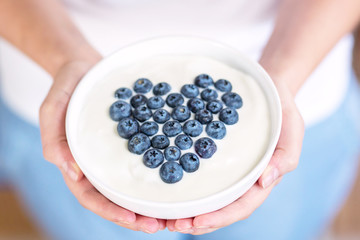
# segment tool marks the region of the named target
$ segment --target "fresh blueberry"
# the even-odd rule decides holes
[[[112,120],[117,121],[130,116],[131,114],[131,105],[125,102],[126,101],[118,100],[111,105],[110,110],[110,116]]]
[[[216,139],[222,139],[225,137],[226,133],[226,128],[223,122],[219,121],[213,121],[207,125],[205,130],[209,137]]]
[[[205,104],[204,101],[198,98],[192,98],[194,99],[190,99],[187,103],[187,105],[191,112],[196,113],[196,112],[205,108]]]
[[[163,149],[167,148],[170,144],[170,142],[167,136],[163,135],[158,135],[154,136],[151,140],[151,144],[153,148],[159,149]]]
[[[147,102],[147,106],[151,109],[157,109],[161,108],[165,105],[165,101],[159,96],[154,96],[150,98],[149,98]]]
[[[163,123],[167,122],[170,118],[170,114],[167,110],[163,109],[159,109],[154,112],[153,117],[154,121],[158,123]]]
[[[213,113],[213,114],[217,114],[218,113],[223,109],[223,105],[221,101],[217,100],[212,100],[208,102],[206,106],[206,109]]]
[[[219,119],[223,122],[228,125],[232,125],[238,122],[238,115],[237,111],[233,108],[226,108],[222,110],[221,110],[219,114]]]
[[[195,115],[195,119],[199,121],[202,124],[206,124],[210,123],[213,119],[212,113],[209,111],[205,109],[201,110],[199,110]]]
[[[144,106],[140,106],[136,108],[135,108],[133,112],[133,115],[138,121],[143,122],[151,118],[152,114],[152,112],[148,107]]]
[[[153,85],[152,83],[149,79],[145,78],[141,78],[137,80],[134,85],[134,91],[137,93],[143,93],[143,94],[147,93],[152,89]]]
[[[164,134],[169,137],[173,137],[177,135],[182,132],[182,128],[181,124],[177,121],[168,121],[163,125],[163,129],[162,129]]]
[[[171,146],[167,147],[164,151],[164,155],[166,160],[171,161],[175,161],[179,159],[181,154],[181,150],[178,147],[174,146]]]
[[[201,93],[201,98],[206,101],[214,100],[218,97],[218,93],[214,89],[206,88],[208,89],[204,89]]]
[[[161,165],[164,161],[164,156],[162,152],[160,150],[156,149],[149,149],[151,150],[147,150],[143,156],[143,161],[144,165],[150,168],[155,168]]]
[[[177,121],[181,122],[185,121],[190,118],[191,114],[190,109],[189,111],[188,107],[184,106],[180,105],[182,106],[177,106],[173,111],[171,115],[174,120],[179,120]]]
[[[127,99],[131,97],[132,95],[132,91],[128,88],[121,88],[117,89],[115,93],[115,97],[121,99]]]
[[[228,80],[222,79],[220,79],[216,81],[214,85],[215,85],[215,88],[222,92],[230,92],[232,90],[232,86],[230,82]]]
[[[199,91],[198,87],[193,84],[186,84],[181,88],[181,92],[185,97],[190,98],[194,98],[198,96],[199,95]]]
[[[118,125],[117,127],[117,131],[119,135],[123,138],[128,139],[135,134],[139,132],[139,124],[135,119],[131,118],[124,118],[120,120]]]
[[[243,103],[242,99],[237,93],[229,92],[223,95],[221,99],[225,104],[228,107],[234,108],[238,109],[242,107]]]
[[[164,181],[166,183],[171,183],[169,184],[175,183],[181,180],[183,176],[183,171],[182,167],[178,163],[173,161],[168,161],[170,162],[166,162],[161,166],[160,171],[160,176],[163,182]]]
[[[184,103],[184,99],[182,95],[178,93],[172,93],[167,96],[166,101],[167,105],[174,108],[175,107],[182,105]]]
[[[155,135],[158,132],[159,128],[158,124],[154,122],[150,121],[146,121],[148,122],[143,123],[140,128],[140,132],[141,132],[149,136]]]
[[[195,79],[195,85],[199,87],[206,88],[212,85],[213,85],[213,81],[212,77],[211,77],[207,74],[202,74],[198,75]]]
[[[145,105],[147,101],[147,98],[143,95],[139,94],[134,96],[130,99],[130,104],[135,108],[142,105]]]
[[[207,137],[206,137],[198,139],[195,143],[195,150],[198,155],[202,158],[206,158],[205,159],[209,158],[216,152],[217,148],[217,147],[214,141],[211,139]]]
[[[200,135],[201,134],[203,130],[203,126],[202,125],[199,121],[195,120],[190,120],[186,122],[185,123],[183,127],[183,132],[188,135],[192,137],[196,137]]]
[[[181,149],[181,150],[185,150],[189,149],[193,145],[193,141],[192,141],[191,137],[188,137],[190,136],[183,134],[178,135],[175,139],[175,145]]]
[[[151,144],[149,137],[142,133],[137,133],[131,137],[128,143],[128,148],[130,152],[134,153],[139,155],[143,153],[148,149],[150,148]]]
[[[187,153],[183,155],[182,155],[179,162],[182,167],[184,171],[189,172],[189,173],[194,172],[197,170],[198,170],[200,163],[199,158],[193,153]]]
[[[169,84],[164,82],[163,82],[156,84],[153,89],[153,94],[157,96],[159,96],[166,95],[169,91],[170,93],[171,88]]]

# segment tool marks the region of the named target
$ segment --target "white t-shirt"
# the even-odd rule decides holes
[[[103,54],[106,55],[128,44],[151,37],[174,34],[199,36],[204,37],[225,43],[234,47],[253,58],[258,59],[272,31],[278,4],[278,0],[257,1],[242,0],[86,0],[63,0],[71,16],[76,24],[91,44]],[[352,38],[348,36],[340,41],[303,86],[296,97],[297,103],[307,126],[317,123],[334,112],[344,98],[350,77],[350,69]],[[38,110],[51,84],[51,78],[43,70],[8,43],[1,41],[0,50],[1,95],[8,106],[21,117],[34,124],[38,124]]]

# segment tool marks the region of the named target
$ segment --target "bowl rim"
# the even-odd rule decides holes
[[[106,56],[92,67],[80,80],[73,93],[69,102],[66,114],[65,124],[65,128],[68,144],[69,147],[74,159],[79,166],[81,170],[91,183],[91,184],[95,183],[107,192],[127,201],[137,204],[164,208],[192,206],[219,198],[220,196],[229,194],[250,182],[255,178],[258,179],[259,171],[265,168],[269,162],[277,144],[280,134],[282,121],[281,104],[279,96],[274,83],[272,79],[259,63],[247,56],[237,49],[231,46],[218,41],[202,37],[187,35],[168,35],[144,39],[124,46],[114,51],[110,54]],[[152,41],[166,40],[170,41],[184,39],[194,41],[201,41],[219,47],[230,49],[235,53],[233,54],[239,56],[253,66],[260,75],[268,82],[270,89],[266,91],[271,91],[274,98],[272,103],[274,104],[276,109],[278,122],[275,123],[274,132],[274,137],[270,138],[267,149],[259,161],[245,176],[235,183],[219,191],[207,196],[191,200],[166,202],[140,199],[115,190],[103,182],[91,173],[82,162],[78,156],[71,138],[72,134],[70,130],[72,111],[74,107],[77,94],[85,83],[92,75],[96,71],[109,61],[121,51],[130,47],[135,47],[144,43]],[[104,76],[110,72],[104,72]],[[251,184],[247,191],[254,184]],[[264,91],[263,87],[260,88]]]

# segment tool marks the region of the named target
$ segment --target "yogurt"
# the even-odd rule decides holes
[[[108,188],[126,195],[140,199],[161,202],[174,202],[194,200],[208,196],[223,190],[237,182],[253,169],[263,156],[268,147],[270,139],[270,112],[266,98],[261,88],[252,77],[223,63],[210,58],[195,56],[162,55],[141,61],[131,65],[115,69],[97,83],[88,93],[86,103],[81,112],[77,135],[78,157],[86,161],[87,169]],[[128,140],[121,138],[116,131],[117,123],[112,120],[109,115],[109,108],[115,100],[114,93],[120,87],[132,88],[135,81],[139,78],[148,78],[155,85],[160,82],[168,82],[172,88],[170,93],[179,92],[182,86],[194,82],[194,78],[201,73],[209,74],[215,81],[221,78],[229,80],[233,87],[232,91],[238,93],[243,99],[243,107],[237,110],[240,120],[234,125],[226,125],[227,135],[221,140],[214,140],[217,146],[217,152],[209,159],[200,159],[200,167],[196,172],[190,173],[185,172],[182,180],[174,184],[163,183],[159,175],[159,168],[151,169],[145,166],[142,161],[142,155],[137,155],[130,152],[127,147]],[[193,139],[194,143],[200,137],[207,136],[204,125],[204,130],[201,136]],[[174,136],[170,140],[170,146],[174,146]],[[195,152],[193,148],[181,152]],[[152,91],[145,95],[149,97],[153,95]],[[162,126],[160,124],[158,134],[162,134],[161,130]],[[219,98],[223,95],[219,91]],[[195,119],[193,114],[190,119]]]

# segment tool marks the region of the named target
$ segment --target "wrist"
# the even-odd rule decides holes
[[[291,66],[291,61],[285,58],[269,57],[264,55],[259,59],[259,64],[264,68],[271,78],[276,86],[280,85],[284,88],[286,88],[290,91],[291,95],[295,97],[302,84],[307,77],[300,74],[305,72],[304,71],[295,67],[295,64]]]
[[[88,65],[90,67],[94,65],[99,61],[103,58],[102,57],[99,52],[95,50],[91,45],[85,44],[87,45],[83,45],[76,48],[72,51],[65,52],[58,63],[54,66],[54,70],[52,74],[51,74],[53,77],[57,75],[58,72],[66,66],[73,64],[71,63],[76,63],[84,65]]]

